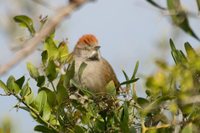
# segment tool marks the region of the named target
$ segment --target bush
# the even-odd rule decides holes
[[[14,107],[27,111],[38,124],[33,130],[45,133],[78,133],[91,132],[100,133],[104,132],[113,133],[124,132],[122,133],[149,132],[184,132],[182,133],[198,132],[200,125],[200,115],[199,113],[200,109],[199,105],[200,101],[200,56],[187,41],[185,45],[186,54],[176,48],[172,40],[170,40],[171,53],[175,63],[172,67],[162,60],[157,60],[158,70],[160,70],[146,79],[146,97],[140,97],[136,94],[135,85],[138,79],[136,75],[139,64],[137,61],[135,68],[131,77],[128,77],[125,71],[123,71],[126,80],[120,84],[125,86],[123,90],[117,97],[113,91],[114,87],[111,81],[107,86],[108,94],[103,96],[94,94],[83,87],[73,79],[75,69],[74,63],[71,59],[71,55],[68,50],[67,42],[63,41],[59,42],[54,40],[54,33],[52,33],[43,41],[44,48],[41,54],[41,66],[37,67],[30,62],[27,63],[27,68],[29,72],[31,79],[24,76],[18,79],[13,76],[9,77],[6,83],[5,83],[0,80],[0,86],[4,91],[6,96],[12,96],[16,97],[18,101]],[[22,15],[14,17],[14,20],[29,30],[31,36],[35,35],[36,31],[34,27],[33,22],[29,17]],[[37,94],[33,94],[32,88],[29,84],[29,80],[34,80],[38,90]],[[84,63],[79,69],[80,76],[86,66]],[[198,39],[198,37],[187,29],[186,32]],[[46,21],[46,18],[41,21],[41,28]],[[169,0],[168,6],[171,8],[170,2],[174,2]],[[178,26],[182,26],[182,24],[177,24]]]

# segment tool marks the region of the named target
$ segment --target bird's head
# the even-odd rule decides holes
[[[100,50],[100,47],[98,43],[98,41],[94,35],[90,34],[85,34],[87,35],[83,35],[78,41],[74,49],[74,54],[79,57],[84,58],[84,59],[93,61],[98,60],[101,58],[99,48]]]

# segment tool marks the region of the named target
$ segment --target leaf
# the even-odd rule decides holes
[[[106,86],[105,89],[106,87],[106,94],[112,95],[116,95],[116,90],[115,85],[112,79]]]
[[[23,84],[25,80],[25,77],[23,75],[22,77],[15,81],[20,88],[22,88]]]
[[[84,62],[83,61],[79,68],[78,73],[78,77],[80,82],[81,81],[81,77],[85,68],[86,68],[87,64]]]
[[[47,103],[44,105],[43,112],[42,116],[43,120],[48,121],[50,119],[51,113],[51,109],[48,103]]]
[[[131,79],[135,79],[136,74],[138,70],[139,65],[139,61],[137,61],[135,66],[134,71],[132,75]]]
[[[67,45],[65,41],[63,41],[59,44],[58,48],[60,60],[61,63],[65,63],[68,57],[69,52],[68,49]]]
[[[47,102],[47,95],[45,91],[40,91],[36,97],[34,101],[35,106],[36,106],[38,111],[41,112],[42,111],[44,107]]]
[[[121,116],[120,120],[121,118],[120,125],[121,129],[123,133],[128,133],[129,132],[129,128],[128,124],[129,120],[128,107],[127,102],[124,102],[123,107],[122,114],[121,112]]]
[[[125,71],[123,69],[122,71],[124,75],[126,80],[129,80],[129,78]]]
[[[59,54],[58,49],[56,46],[56,45],[53,39],[53,36],[48,36],[50,37],[47,37],[46,41],[45,39],[44,49],[47,51],[48,59],[53,60],[57,58]]]
[[[130,128],[130,133],[137,133],[137,131],[135,127],[133,126],[131,127]]]
[[[43,87],[38,90],[40,91],[45,91],[47,95],[47,99],[48,103],[50,106],[51,107],[53,108],[56,107],[57,102],[56,99],[56,94],[51,90],[46,87]],[[66,90],[65,89],[65,91],[66,91]],[[58,92],[57,93],[58,95]],[[62,93],[63,93],[63,92],[62,91]]]
[[[148,105],[149,103],[149,101],[147,99],[140,97],[137,98],[137,103],[142,107],[144,107]]]
[[[29,105],[34,101],[34,95],[31,89],[29,86],[27,89],[30,89],[30,92],[29,93],[27,93],[27,95],[24,96],[25,101]],[[29,90],[28,91],[29,91]]]
[[[120,85],[129,84],[136,82],[136,81],[140,79],[138,78],[134,79],[131,79],[131,80],[120,83]]]
[[[172,56],[176,64],[181,63],[185,63],[187,60],[186,56],[185,56],[181,50],[177,50],[172,40],[173,39],[170,39],[170,43],[171,51]]]
[[[167,9],[163,7],[158,4],[152,0],[145,0],[148,2],[152,5],[162,10],[166,10]]]
[[[183,9],[181,5],[180,0],[167,0],[167,4],[169,12],[170,12],[171,18],[174,24],[180,28],[188,34],[190,35],[199,41],[200,41],[200,40],[196,34],[194,32],[190,26],[189,23],[186,12]]]
[[[200,0],[196,0],[196,2],[198,7],[199,13],[200,11]]]
[[[48,54],[46,49],[45,51],[43,51],[41,55],[42,57],[42,62],[44,66],[46,64],[48,59]]]
[[[32,63],[28,62],[27,64],[27,68],[31,77],[36,80],[37,80],[38,76],[39,78],[39,74],[38,70]]]
[[[193,129],[194,127],[192,123],[190,123],[186,125],[181,132],[182,133],[193,133]]]
[[[37,81],[37,85],[38,87],[42,87],[45,83],[45,76],[38,76],[37,80],[35,81]]]
[[[65,75],[64,76],[64,87],[67,88],[69,87],[70,80],[74,77],[75,71],[75,62],[73,61],[68,67],[68,68]]]
[[[84,128],[78,125],[75,125],[74,130],[75,133],[85,133],[86,131]]]
[[[67,90],[68,89],[64,87],[64,76],[61,76],[61,77],[56,88],[57,88],[57,93],[56,98],[58,102],[59,105],[63,103],[64,99],[68,96]]]
[[[125,82],[129,81],[130,80],[128,76],[124,70],[122,70],[123,73],[125,77],[126,81]],[[126,84],[126,88],[129,89],[130,89],[130,84]],[[120,83],[120,85],[121,85],[121,84]]]
[[[31,90],[29,86],[29,83],[27,82],[24,87],[23,87],[21,92],[20,93],[20,94],[22,98],[26,96],[31,94]]]
[[[16,94],[20,91],[20,90],[19,86],[15,83],[15,78],[12,76],[10,76],[7,81],[7,86],[9,90]]]
[[[54,80],[54,78],[55,80],[58,74],[58,72],[56,70],[56,66],[53,60],[50,60],[46,69],[45,68],[45,72],[47,76],[47,77],[50,82]]]
[[[34,131],[42,132],[43,133],[54,133],[50,128],[42,125],[38,125],[34,127]]]
[[[142,113],[144,116],[151,111],[157,108],[159,108],[159,105],[163,102],[167,100],[170,100],[174,98],[175,97],[169,96],[163,96],[159,98],[158,98],[150,103],[146,106],[145,107],[142,111]]]
[[[187,53],[189,59],[191,59],[197,56],[197,54],[190,44],[187,42],[184,44],[185,48],[185,49]]]
[[[0,88],[2,88],[6,94],[10,91],[9,90],[6,85],[1,79],[0,81]]]
[[[34,28],[32,19],[27,16],[23,15],[19,15],[17,16],[16,16],[13,18],[15,22],[16,22],[25,27],[28,29],[32,36],[34,36],[35,32],[36,32]]]

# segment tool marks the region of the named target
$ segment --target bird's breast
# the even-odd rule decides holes
[[[78,73],[78,72],[80,65],[84,62],[80,59],[76,59],[75,62],[75,80],[79,82],[85,87],[92,91],[92,92],[101,93],[105,93],[105,85],[107,84],[103,73],[103,62],[102,60],[94,61],[84,61],[87,65],[85,69],[84,69],[82,74],[79,80]]]

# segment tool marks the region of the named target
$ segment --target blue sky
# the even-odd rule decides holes
[[[110,63],[113,67],[121,83],[124,79],[121,69],[127,70],[128,75],[132,73],[136,61],[139,60],[140,62],[139,74],[141,78],[156,71],[156,68],[154,64],[154,59],[159,58],[166,58],[171,64],[170,51],[166,49],[159,49],[158,47],[159,41],[163,41],[165,47],[168,48],[168,39],[172,37],[177,45],[177,47],[183,49],[183,43],[188,41],[196,48],[200,47],[199,42],[184,33],[180,33],[180,29],[171,26],[169,16],[164,15],[157,9],[153,7],[143,0],[99,0],[96,2],[87,4],[74,13],[59,26],[56,33],[56,39],[61,40],[68,38],[69,40],[69,48],[72,50],[78,38],[84,34],[91,33],[97,36],[101,46],[101,53]],[[0,112],[0,122],[6,117],[10,117],[15,128],[15,132],[22,133],[34,133],[33,128],[36,123],[32,119],[27,112],[19,110],[17,113],[15,109],[12,109],[16,102],[17,102],[15,98],[7,97],[0,97],[0,103],[1,107]],[[28,76],[26,69],[26,62],[31,61],[34,65],[39,65],[40,53],[37,51],[28,57],[14,68],[7,74],[0,79],[6,81],[9,75],[13,75],[18,78],[23,75]],[[8,39],[5,33],[0,28],[0,64],[4,64],[11,58],[14,56],[8,45],[10,41]],[[53,11],[32,2],[32,4],[39,10],[37,16],[41,14],[52,16]],[[197,9],[194,1],[183,0],[184,7],[192,12],[197,13]],[[191,18],[191,23],[198,36],[200,36],[199,21],[197,18]],[[142,95],[143,88],[142,81],[139,81],[137,85],[137,91],[139,95]],[[57,7],[65,3],[64,0],[55,1],[51,0],[50,4]],[[20,11],[15,11],[16,16],[21,13],[26,14],[26,12]],[[180,34],[180,37],[175,38],[176,34]],[[34,87],[34,88],[35,93],[38,89]],[[31,84],[34,86],[34,80]],[[163,0],[159,1],[164,4]]]

